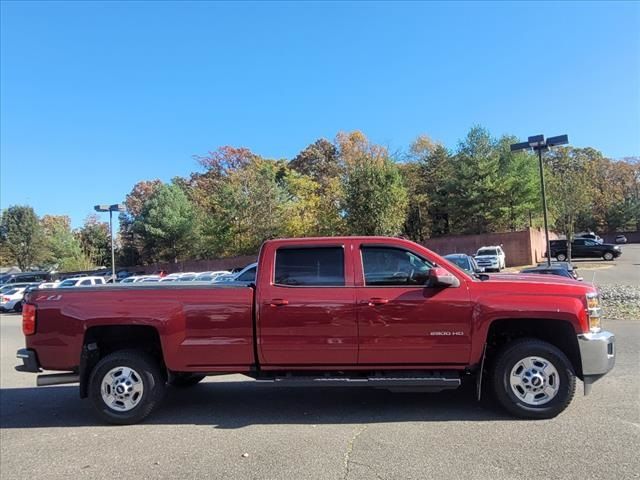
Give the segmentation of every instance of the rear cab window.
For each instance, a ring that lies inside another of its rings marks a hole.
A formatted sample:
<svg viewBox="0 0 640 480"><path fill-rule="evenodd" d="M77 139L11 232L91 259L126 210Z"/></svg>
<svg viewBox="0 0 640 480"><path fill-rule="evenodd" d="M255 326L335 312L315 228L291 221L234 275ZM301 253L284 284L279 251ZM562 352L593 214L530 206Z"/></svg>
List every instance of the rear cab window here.
<svg viewBox="0 0 640 480"><path fill-rule="evenodd" d="M275 259L274 277L273 281L275 285L284 286L345 286L345 256L343 247L329 246L327 247L281 247L277 249Z"/></svg>

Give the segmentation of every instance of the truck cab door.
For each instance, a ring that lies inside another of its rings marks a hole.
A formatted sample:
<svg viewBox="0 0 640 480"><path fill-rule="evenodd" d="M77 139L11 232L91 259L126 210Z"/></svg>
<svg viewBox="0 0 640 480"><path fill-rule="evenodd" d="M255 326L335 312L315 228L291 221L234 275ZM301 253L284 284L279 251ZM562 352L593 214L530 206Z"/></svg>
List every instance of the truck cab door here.
<svg viewBox="0 0 640 480"><path fill-rule="evenodd" d="M274 259L263 272L261 263L258 272L257 301L257 326L259 357L261 363L266 366L351 365L357 363L358 336L355 307L355 289L353 285L351 262L347 262L347 243L336 244L268 244L261 256Z"/></svg>
<svg viewBox="0 0 640 480"><path fill-rule="evenodd" d="M396 364L413 365L436 364L465 364L469 361L471 345L471 324L472 306L465 282L461 282L459 287L432 287L427 285L428 273L433 264L419 254L400 247L361 244L358 252L361 258L353 264L361 264L362 278L356 273L356 282L363 284L357 288L357 303L359 335L359 364Z"/></svg>

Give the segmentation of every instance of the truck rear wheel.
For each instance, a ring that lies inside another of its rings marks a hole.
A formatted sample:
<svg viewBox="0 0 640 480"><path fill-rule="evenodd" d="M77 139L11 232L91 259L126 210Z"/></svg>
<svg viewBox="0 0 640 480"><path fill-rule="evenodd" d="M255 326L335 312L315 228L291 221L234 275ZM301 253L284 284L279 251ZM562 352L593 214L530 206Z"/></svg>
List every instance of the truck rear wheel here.
<svg viewBox="0 0 640 480"><path fill-rule="evenodd" d="M132 424L140 422L153 410L163 397L165 389L165 381L157 364L148 354L134 350L121 350L108 355L101 359L96 365L91 374L89 384L89 396L96 412L101 419L111 424Z"/></svg>
<svg viewBox="0 0 640 480"><path fill-rule="evenodd" d="M492 382L496 397L505 409L515 416L532 419L546 419L555 417L569 405L575 392L575 376L572 365L563 352L549 343L535 339L519 339L505 346L496 359Z"/></svg>

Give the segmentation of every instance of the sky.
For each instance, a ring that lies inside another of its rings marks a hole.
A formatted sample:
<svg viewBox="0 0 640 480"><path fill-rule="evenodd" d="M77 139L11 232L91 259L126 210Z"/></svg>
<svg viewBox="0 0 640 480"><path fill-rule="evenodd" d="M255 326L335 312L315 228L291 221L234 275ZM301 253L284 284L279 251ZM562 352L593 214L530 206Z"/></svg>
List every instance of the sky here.
<svg viewBox="0 0 640 480"><path fill-rule="evenodd" d="M199 168L194 158L223 145L243 146L269 158L290 158L321 136L332 140L339 131L361 130L374 142L388 146L392 152L406 151L412 140L423 133L453 149L474 124L484 125L493 135L512 134L522 139L535 134L551 136L567 133L573 146L593 146L612 158L640 155L640 2L496 3L379 2L329 3L116 2L1 2L0 10L0 207L28 203L40 214L71 215L73 227L80 226L95 204L121 202L138 180L184 176Z"/></svg>

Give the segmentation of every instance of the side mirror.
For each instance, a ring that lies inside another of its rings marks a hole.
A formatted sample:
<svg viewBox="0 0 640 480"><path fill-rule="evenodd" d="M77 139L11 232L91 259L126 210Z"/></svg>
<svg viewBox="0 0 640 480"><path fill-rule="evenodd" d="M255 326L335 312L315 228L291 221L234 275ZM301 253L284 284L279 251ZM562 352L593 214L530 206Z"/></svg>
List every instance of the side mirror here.
<svg viewBox="0 0 640 480"><path fill-rule="evenodd" d="M460 281L453 275L448 271L442 267L435 266L429 270L428 281L428 285L434 287L459 287Z"/></svg>

